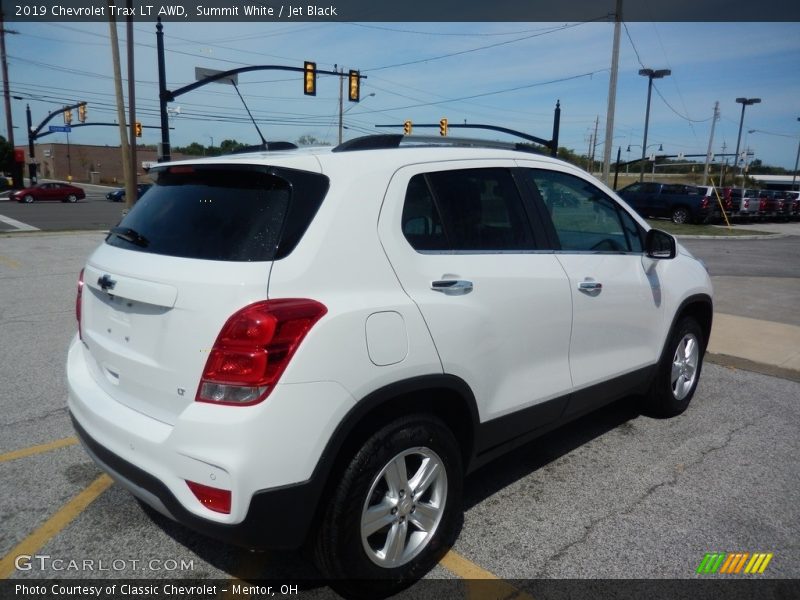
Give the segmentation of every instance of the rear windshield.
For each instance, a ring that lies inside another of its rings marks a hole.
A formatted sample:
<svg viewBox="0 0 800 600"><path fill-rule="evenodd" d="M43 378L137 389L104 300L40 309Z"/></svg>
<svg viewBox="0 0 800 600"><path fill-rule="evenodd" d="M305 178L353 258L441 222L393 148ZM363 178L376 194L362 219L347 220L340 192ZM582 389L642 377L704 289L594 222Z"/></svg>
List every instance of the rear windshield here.
<svg viewBox="0 0 800 600"><path fill-rule="evenodd" d="M106 244L143 252L180 257L225 261L268 261L280 259L289 254L297 244L316 213L328 189L328 178L318 174L295 170L256 166L203 165L154 168L149 172L155 183L107 237Z"/></svg>

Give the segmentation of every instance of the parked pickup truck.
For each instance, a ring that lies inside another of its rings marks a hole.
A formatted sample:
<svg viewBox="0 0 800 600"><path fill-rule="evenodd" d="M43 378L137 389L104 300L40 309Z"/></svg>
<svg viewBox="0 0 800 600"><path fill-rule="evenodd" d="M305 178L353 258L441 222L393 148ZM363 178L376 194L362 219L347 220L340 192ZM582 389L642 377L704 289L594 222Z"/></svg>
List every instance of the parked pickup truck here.
<svg viewBox="0 0 800 600"><path fill-rule="evenodd" d="M705 223L713 221L721 216L718 204L712 197L705 195L701 189L696 186L681 184L649 182L637 182L619 190L618 195L640 214L645 217L668 217L675 223Z"/></svg>

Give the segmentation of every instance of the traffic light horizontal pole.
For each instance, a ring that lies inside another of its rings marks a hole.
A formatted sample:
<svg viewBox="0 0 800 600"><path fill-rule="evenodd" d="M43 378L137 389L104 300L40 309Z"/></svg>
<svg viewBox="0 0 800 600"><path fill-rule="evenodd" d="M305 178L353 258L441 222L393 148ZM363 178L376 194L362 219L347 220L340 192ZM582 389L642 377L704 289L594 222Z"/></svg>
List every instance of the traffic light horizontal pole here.
<svg viewBox="0 0 800 600"><path fill-rule="evenodd" d="M259 65L253 66L243 67L223 72L213 74L203 79L184 86L173 91L167 90L164 91L166 101L173 101L179 96L210 83L241 73L256 71L272 70L298 72L304 73L306 68L278 65ZM315 74L332 75L342 77L346 77L350 75L344 72L316 69ZM359 79L366 79L368 76L359 74Z"/></svg>
<svg viewBox="0 0 800 600"><path fill-rule="evenodd" d="M540 144L548 148L552 149L553 144L553 140L545 140L541 138L515 130L499 126L476 124L466 124L448 123L448 129L453 128L481 129L501 132L516 136L529 141ZM419 128L439 128L441 124L418 124L414 123L412 127ZM402 128L403 124L397 125L377 125L374 127L383 128Z"/></svg>
<svg viewBox="0 0 800 600"><path fill-rule="evenodd" d="M62 114L70 110L75 109L87 103L82 101L77 103L49 113L47 117L34 129L30 132L30 136L32 140L34 140L47 134L38 134L44 126L57 115Z"/></svg>
<svg viewBox="0 0 800 600"><path fill-rule="evenodd" d="M95 126L109 126L118 127L118 123L114 122L99 122L97 123L85 123L72 125L68 126L72 129L80 127ZM47 131L37 135L36 139L41 138L54 133L62 133L60 132ZM143 125L142 128L157 129L161 130L160 126L151 126ZM174 129L174 127L170 127L170 129Z"/></svg>

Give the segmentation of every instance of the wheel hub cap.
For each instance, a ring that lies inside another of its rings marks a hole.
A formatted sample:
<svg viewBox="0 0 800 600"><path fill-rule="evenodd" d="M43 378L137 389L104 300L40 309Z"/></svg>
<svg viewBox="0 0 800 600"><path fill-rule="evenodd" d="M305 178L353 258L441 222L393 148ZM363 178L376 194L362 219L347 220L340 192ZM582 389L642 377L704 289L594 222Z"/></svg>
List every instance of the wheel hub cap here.
<svg viewBox="0 0 800 600"><path fill-rule="evenodd" d="M671 378L671 384L673 396L678 400L682 400L688 395L696 381L697 369L699 362L699 344L697 339L692 333L687 333L678 345L675 352L672 363Z"/></svg>
<svg viewBox="0 0 800 600"><path fill-rule="evenodd" d="M360 522L362 545L369 559L380 567L395 568L410 562L427 547L437 530L445 510L447 497L447 476L443 461L435 452L428 448L419 447L407 450L397 455L386 464L373 481L362 509Z"/></svg>

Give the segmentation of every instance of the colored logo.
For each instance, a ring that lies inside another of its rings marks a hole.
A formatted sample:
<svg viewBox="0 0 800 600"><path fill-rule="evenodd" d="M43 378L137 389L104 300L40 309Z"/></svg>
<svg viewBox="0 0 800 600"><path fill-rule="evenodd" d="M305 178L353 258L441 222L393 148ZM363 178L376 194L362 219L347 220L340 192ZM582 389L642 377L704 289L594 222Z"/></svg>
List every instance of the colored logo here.
<svg viewBox="0 0 800 600"><path fill-rule="evenodd" d="M730 553L719 552L715 553L706 553L696 571L697 574L762 574L773 557L773 553L752 553L744 552Z"/></svg>

